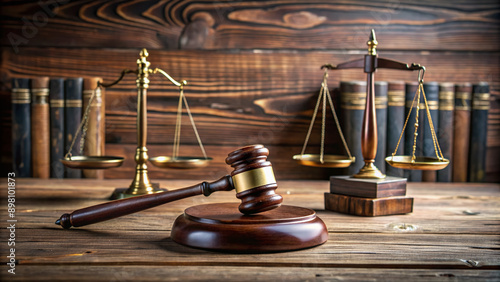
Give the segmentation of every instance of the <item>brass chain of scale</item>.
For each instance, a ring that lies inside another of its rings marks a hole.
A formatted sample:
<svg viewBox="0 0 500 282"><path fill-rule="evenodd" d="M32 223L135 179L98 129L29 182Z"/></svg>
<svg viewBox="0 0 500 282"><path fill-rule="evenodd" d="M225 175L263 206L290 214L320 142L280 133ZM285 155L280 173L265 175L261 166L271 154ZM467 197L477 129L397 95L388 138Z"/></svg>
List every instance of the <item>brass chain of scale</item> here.
<svg viewBox="0 0 500 282"><path fill-rule="evenodd" d="M78 136L81 132L82 133L80 139L81 139L79 151L80 155L83 155L83 151L85 142L86 135L88 128L89 119L89 115L92 103L95 98L97 94L97 93L101 91L100 85L98 85L92 92L92 94L90 98L79 126L74 136L73 137L72 142L65 157L65 159L71 159L72 155L71 153Z"/></svg>
<svg viewBox="0 0 500 282"><path fill-rule="evenodd" d="M300 155L304 155L308 143L321 101L322 101L322 119L321 138L320 161L322 165L324 162L324 142L325 138L326 110L326 104L328 98L328 103L331 109L337 128L345 149L348 155L349 159L353 160L340 126L340 125L333 103L330 92L329 92L327 83L328 73L327 69L325 69L320 91L316 105L313 114L303 147Z"/></svg>
<svg viewBox="0 0 500 282"><path fill-rule="evenodd" d="M177 112L176 123L174 135L174 140L172 158L175 159L179 156L180 139L181 131L182 111L182 107L183 103L185 104L191 125L192 126L197 140L201 150L205 159L208 159L207 155L198 132L193 118L186 98L183 91L183 87L187 84L186 81L182 81L182 83L179 83L179 98ZM169 76L161 70L157 68L157 71L163 74L168 78Z"/></svg>
<svg viewBox="0 0 500 282"><path fill-rule="evenodd" d="M416 104L416 115L414 127L415 127L414 133L414 137L412 151L411 162L414 163L416 158L415 154L416 148L416 144L418 133L419 121L420 99L420 95L422 94L424 101L426 112L427 117L431 131L431 135L433 142L434 150L436 154L436 158L443 162L444 157L440 148L435 131L428 104L423 86L423 71L422 73L422 77L419 70L418 80L419 82L418 88L415 95L411 105L410 110L405 121L403 128L394 151L392 154L392 159L395 156L406 128L408 122L412 111L415 104Z"/></svg>

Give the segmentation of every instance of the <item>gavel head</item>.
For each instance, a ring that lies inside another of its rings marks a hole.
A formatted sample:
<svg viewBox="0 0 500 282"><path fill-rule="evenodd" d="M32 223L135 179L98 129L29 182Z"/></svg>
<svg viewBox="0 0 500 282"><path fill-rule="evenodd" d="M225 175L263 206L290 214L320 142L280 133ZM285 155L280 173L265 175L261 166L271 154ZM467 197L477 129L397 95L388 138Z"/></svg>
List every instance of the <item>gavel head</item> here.
<svg viewBox="0 0 500 282"><path fill-rule="evenodd" d="M247 214L259 213L279 207L283 199L281 195L275 193L277 186L271 163L266 159L269 154L269 150L262 145L251 145L239 149L229 154L226 159L226 163L232 166L234 170L231 175L236 192L236 197L242 201L239 207L240 212Z"/></svg>

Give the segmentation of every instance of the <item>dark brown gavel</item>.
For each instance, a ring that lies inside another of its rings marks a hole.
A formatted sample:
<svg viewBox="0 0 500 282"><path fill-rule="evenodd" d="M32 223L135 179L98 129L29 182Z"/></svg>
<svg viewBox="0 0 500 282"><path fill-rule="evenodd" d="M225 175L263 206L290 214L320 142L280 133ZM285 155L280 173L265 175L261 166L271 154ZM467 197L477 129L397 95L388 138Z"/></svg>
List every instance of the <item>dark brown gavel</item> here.
<svg viewBox="0 0 500 282"><path fill-rule="evenodd" d="M64 214L55 222L64 228L77 227L95 223L115 218L151 208L173 201L201 194L208 196L215 191L228 191L235 189L237 193L236 197L242 201L239 207L240 213L249 214L259 213L279 207L283 199L280 195L275 193L277 186L271 164L267 159L270 151L262 145L250 145L230 153L226 159L226 163L232 166L234 170L231 175L227 175L211 183L205 182L189 187L175 190L117 200L77 210L69 214Z"/></svg>

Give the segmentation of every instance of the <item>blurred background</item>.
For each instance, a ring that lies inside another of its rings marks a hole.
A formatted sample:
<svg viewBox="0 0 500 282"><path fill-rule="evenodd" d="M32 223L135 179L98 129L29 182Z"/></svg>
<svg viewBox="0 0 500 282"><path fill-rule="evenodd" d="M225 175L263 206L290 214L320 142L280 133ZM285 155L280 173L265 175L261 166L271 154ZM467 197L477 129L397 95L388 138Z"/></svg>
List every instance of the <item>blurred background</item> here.
<svg viewBox="0 0 500 282"><path fill-rule="evenodd" d="M2 1L0 5L1 42L0 73L0 121L2 140L0 163L3 172L10 171L12 166L11 139L11 78L16 77L102 77L106 83L115 80L123 69L135 69L140 50L147 47L152 68L161 68L177 80L188 80L185 91L197 128L208 155L215 159L208 168L189 170L164 170L150 166L150 178L188 179L215 179L231 170L224 162L226 154L243 145L261 143L269 148L277 179L327 179L330 175L343 173L338 169L314 168L299 166L292 159L302 148L323 76L322 65L328 63L335 65L346 61L360 58L367 53L367 43L371 28L376 32L379 56L408 63L416 62L427 67L426 81L462 83L484 81L490 83L491 105L488 118L486 181L500 182L500 2L467 0L441 1L273 1L74 1L36 0L32 1ZM126 160L122 167L105 171L104 178L132 178L135 168L137 91L134 75L129 75L120 84L105 90L106 155L124 156ZM179 90L160 75L152 75L148 96L148 147L150 156L171 155ZM202 155L188 118L183 116L180 155ZM338 87L340 81L366 80L363 70L330 71L329 88ZM378 69L375 78L379 81L401 80L417 81L417 73ZM326 153L342 153L334 123L330 120L327 127ZM309 141L308 152L319 153L320 127L319 119Z"/></svg>

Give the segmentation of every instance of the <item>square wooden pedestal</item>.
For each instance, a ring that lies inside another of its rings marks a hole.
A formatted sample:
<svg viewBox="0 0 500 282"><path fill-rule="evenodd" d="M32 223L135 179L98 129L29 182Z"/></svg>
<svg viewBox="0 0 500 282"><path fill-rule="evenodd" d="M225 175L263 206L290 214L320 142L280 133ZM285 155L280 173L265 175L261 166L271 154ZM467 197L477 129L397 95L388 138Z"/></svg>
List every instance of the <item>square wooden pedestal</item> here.
<svg viewBox="0 0 500 282"><path fill-rule="evenodd" d="M384 179L363 179L353 178L349 176L332 176L330 180L330 193L325 193L325 209L348 214L363 216L374 216L389 215L411 213L413 210L413 197L406 197L406 178L387 177Z"/></svg>

